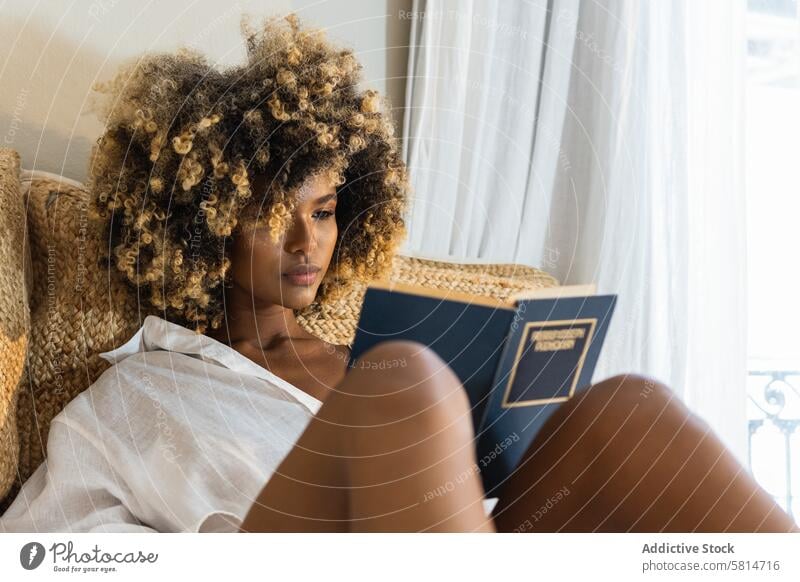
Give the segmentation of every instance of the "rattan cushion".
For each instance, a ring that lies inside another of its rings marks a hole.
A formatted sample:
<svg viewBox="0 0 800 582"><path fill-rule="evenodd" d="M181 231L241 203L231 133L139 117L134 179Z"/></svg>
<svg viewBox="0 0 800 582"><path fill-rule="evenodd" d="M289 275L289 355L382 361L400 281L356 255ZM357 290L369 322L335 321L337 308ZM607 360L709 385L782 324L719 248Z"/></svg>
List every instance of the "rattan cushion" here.
<svg viewBox="0 0 800 582"><path fill-rule="evenodd" d="M24 366L29 333L29 314L25 272L24 231L25 226L23 201L20 194L19 173L19 157L16 151L6 148L0 148L0 246L0 500L11 487L15 477L18 458L18 431L16 418L18 393Z"/></svg>

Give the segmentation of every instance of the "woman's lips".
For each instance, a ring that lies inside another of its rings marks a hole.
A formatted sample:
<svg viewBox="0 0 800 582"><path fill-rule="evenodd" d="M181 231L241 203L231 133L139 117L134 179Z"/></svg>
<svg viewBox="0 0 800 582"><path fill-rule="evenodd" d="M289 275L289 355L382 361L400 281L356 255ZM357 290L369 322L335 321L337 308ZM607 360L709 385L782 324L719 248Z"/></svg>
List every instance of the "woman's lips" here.
<svg viewBox="0 0 800 582"><path fill-rule="evenodd" d="M319 271L308 272L293 274L284 274L283 277L287 279L291 284L299 286L307 286L312 284L316 281L317 277Z"/></svg>

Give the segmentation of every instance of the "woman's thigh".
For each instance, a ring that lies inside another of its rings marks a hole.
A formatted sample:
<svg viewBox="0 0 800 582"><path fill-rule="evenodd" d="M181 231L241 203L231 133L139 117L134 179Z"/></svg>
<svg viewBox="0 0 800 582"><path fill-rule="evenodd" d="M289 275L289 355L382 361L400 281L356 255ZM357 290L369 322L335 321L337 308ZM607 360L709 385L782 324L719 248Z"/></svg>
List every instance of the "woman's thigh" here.
<svg viewBox="0 0 800 582"><path fill-rule="evenodd" d="M648 378L628 375L613 377L596 384L567 402L550 417L514 474L505 485L494 513L496 526L501 531L632 531L715 532L796 531L797 527L721 442L706 423L692 413L669 388Z"/></svg>
<svg viewBox="0 0 800 582"><path fill-rule="evenodd" d="M352 531L491 530L493 525L482 509L483 490L475 466L472 429L468 399L456 375L434 352L416 342L392 341L383 343L364 354L330 395L260 494L241 526L241 531ZM433 494L447 489L446 496Z"/></svg>

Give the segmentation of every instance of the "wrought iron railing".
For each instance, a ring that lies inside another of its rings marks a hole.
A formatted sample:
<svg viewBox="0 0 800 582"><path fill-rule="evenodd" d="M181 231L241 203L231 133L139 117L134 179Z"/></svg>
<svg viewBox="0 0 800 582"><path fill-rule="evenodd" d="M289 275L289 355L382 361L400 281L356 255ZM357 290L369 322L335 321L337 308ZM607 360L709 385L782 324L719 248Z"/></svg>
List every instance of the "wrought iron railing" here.
<svg viewBox="0 0 800 582"><path fill-rule="evenodd" d="M751 472L759 482L795 520L800 520L800 388L800 370L789 370L752 369L748 372L749 462Z"/></svg>

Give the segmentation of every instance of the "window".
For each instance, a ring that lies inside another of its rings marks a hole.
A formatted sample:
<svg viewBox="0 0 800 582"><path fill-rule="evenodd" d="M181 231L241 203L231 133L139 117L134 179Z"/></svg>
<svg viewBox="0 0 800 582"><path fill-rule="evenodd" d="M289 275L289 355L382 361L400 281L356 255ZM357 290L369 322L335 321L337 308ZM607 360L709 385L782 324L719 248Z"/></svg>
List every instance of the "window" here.
<svg viewBox="0 0 800 582"><path fill-rule="evenodd" d="M796 520L800 520L800 304L800 227L800 85L800 21L798 0L749 0L746 26L748 48L746 102L746 186L748 227L748 415L750 427L750 466L755 477Z"/></svg>

